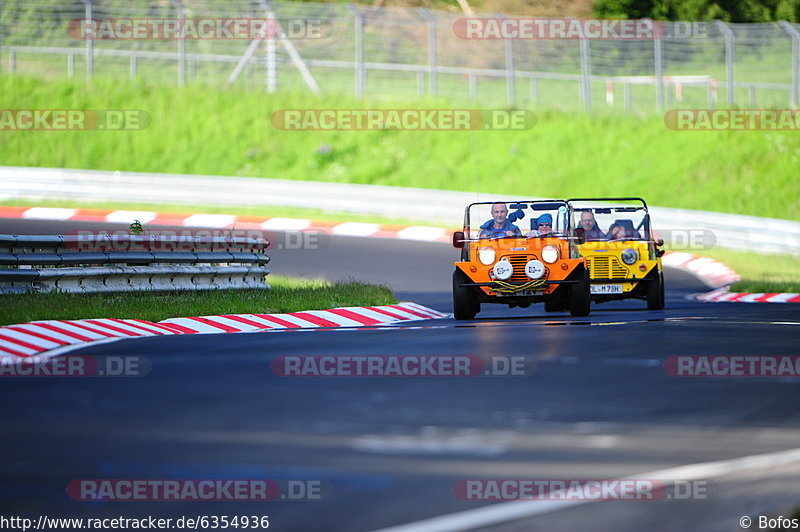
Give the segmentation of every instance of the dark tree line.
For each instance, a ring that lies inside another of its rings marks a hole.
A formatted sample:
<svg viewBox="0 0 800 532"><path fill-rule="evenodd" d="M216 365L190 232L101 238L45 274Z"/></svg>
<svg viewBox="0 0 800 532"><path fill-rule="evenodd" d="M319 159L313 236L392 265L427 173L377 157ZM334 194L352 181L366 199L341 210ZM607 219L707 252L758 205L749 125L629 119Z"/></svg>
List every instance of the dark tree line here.
<svg viewBox="0 0 800 532"><path fill-rule="evenodd" d="M718 19L729 22L767 22L781 20L796 22L800 19L800 0L595 0L594 9L596 16L607 18L650 18L664 20L711 20Z"/></svg>

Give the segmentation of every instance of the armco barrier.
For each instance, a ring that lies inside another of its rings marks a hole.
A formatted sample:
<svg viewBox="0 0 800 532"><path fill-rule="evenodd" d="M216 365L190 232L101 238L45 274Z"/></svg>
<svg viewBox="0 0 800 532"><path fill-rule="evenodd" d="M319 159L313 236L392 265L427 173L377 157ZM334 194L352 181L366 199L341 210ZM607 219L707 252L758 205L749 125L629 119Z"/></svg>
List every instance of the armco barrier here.
<svg viewBox="0 0 800 532"><path fill-rule="evenodd" d="M429 225L458 226L462 220L464 206L473 201L506 200L517 199L506 193L501 194L464 192L368 185L272 179L191 175L154 174L85 170L0 166L0 198L32 200L58 200L116 202L123 198L132 203L159 203L192 205L271 206L321 209L404 219L427 220ZM717 240L715 245L726 248L763 252L774 252L800 255L800 223L786 220L674 208L651 207L654 228L663 233L674 231L711 231Z"/></svg>
<svg viewBox="0 0 800 532"><path fill-rule="evenodd" d="M63 235L0 235L0 293L57 291L74 293L95 292L200 290L254 288L269 288L264 279L269 272L266 266L270 259L261 252L269 246L268 241L250 238L196 237L162 237L150 235L101 235L91 236Z"/></svg>

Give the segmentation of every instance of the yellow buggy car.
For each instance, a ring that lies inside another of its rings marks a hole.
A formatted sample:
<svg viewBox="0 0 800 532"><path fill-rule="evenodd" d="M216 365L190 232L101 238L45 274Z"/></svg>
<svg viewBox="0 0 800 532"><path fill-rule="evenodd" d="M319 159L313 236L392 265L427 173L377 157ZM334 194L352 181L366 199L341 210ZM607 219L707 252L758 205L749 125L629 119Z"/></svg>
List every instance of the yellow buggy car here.
<svg viewBox="0 0 800 532"><path fill-rule="evenodd" d="M581 255L586 258L591 280L591 299L596 302L634 298L646 300L648 309L657 310L664 308L664 284L661 257L665 252L658 248L663 245L663 241L654 239L651 221L646 202L640 198L575 198L567 200L573 217L574 232Z"/></svg>
<svg viewBox="0 0 800 532"><path fill-rule="evenodd" d="M579 256L571 224L572 217L569 205L563 200L472 203L465 210L464 229L453 234L453 245L461 250L461 260L456 262L453 277L454 317L459 320L472 319L479 313L483 303L495 303L524 308L533 303L548 302L569 310L573 316L587 316L590 311L589 277L585 260Z"/></svg>

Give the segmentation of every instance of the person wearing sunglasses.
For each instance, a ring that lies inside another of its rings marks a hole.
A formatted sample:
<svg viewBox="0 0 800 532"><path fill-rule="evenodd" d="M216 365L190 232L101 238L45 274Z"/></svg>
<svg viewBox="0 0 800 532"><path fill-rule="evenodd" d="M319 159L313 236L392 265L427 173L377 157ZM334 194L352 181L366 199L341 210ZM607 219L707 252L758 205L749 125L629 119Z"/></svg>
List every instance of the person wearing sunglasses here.
<svg viewBox="0 0 800 532"><path fill-rule="evenodd" d="M535 225L536 229L533 229L525 235L529 238L534 237L544 236L553 233L553 227L552 217L549 213L545 213L538 218Z"/></svg>

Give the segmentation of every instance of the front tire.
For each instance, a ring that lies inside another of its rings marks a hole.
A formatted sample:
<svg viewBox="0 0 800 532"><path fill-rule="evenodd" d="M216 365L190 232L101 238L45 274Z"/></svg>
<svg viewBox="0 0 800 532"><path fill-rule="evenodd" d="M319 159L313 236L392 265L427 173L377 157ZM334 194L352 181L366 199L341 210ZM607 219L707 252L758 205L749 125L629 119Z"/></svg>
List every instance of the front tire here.
<svg viewBox="0 0 800 532"><path fill-rule="evenodd" d="M571 284L570 305L570 314L574 317L581 317L589 315L591 302L589 273L584 268L580 275L578 284Z"/></svg>
<svg viewBox="0 0 800 532"><path fill-rule="evenodd" d="M647 286L647 292L646 297L648 310L660 310L664 308L665 303L664 288L663 275L661 272L657 272L655 279L649 282Z"/></svg>
<svg viewBox="0 0 800 532"><path fill-rule="evenodd" d="M464 320L473 319L480 310L480 303L475 297L469 287L462 287L461 284L470 282L470 280L462 271L457 269L453 275L453 297L454 317L458 320Z"/></svg>

